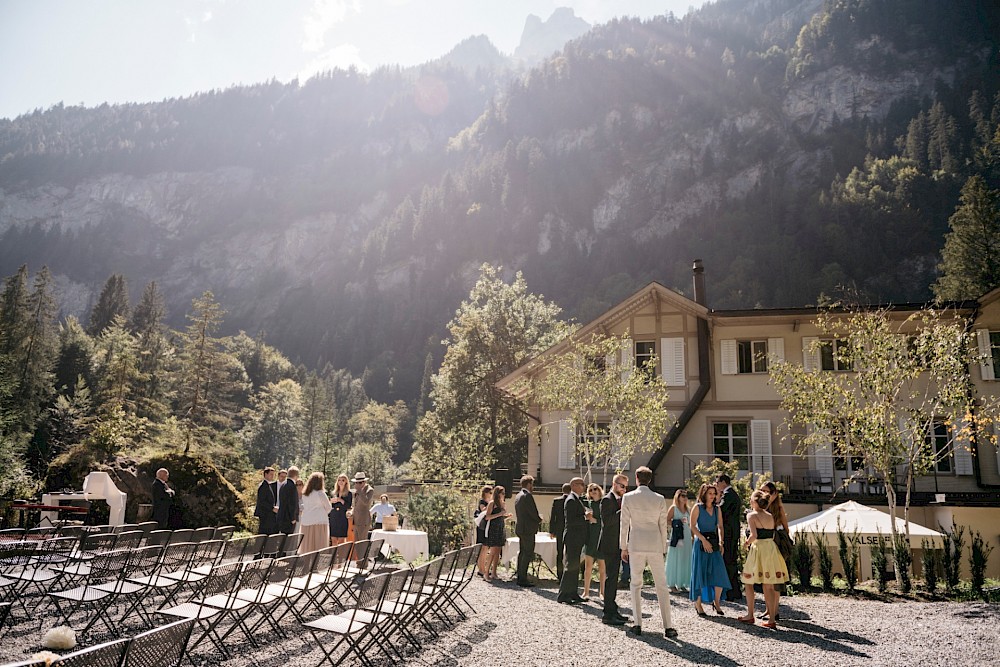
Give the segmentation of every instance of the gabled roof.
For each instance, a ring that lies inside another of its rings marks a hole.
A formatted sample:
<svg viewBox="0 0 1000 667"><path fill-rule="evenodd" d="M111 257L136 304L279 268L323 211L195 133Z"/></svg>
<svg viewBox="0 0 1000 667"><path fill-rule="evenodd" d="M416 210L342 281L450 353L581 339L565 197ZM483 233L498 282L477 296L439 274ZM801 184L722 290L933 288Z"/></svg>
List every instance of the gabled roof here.
<svg viewBox="0 0 1000 667"><path fill-rule="evenodd" d="M497 382L496 386L502 390L510 392L515 382L543 364L545 360L566 350L569 345L570 338L580 339L595 333L605 333L635 312L651 304L659 304L671 307L685 314L707 319L710 311L704 306L656 282L651 282L611 308L604 313L575 331L571 337L565 338L539 354Z"/></svg>
<svg viewBox="0 0 1000 667"><path fill-rule="evenodd" d="M1000 299L1000 287L997 287L983 295L978 299L979 304L983 306L987 305L996 301Z"/></svg>

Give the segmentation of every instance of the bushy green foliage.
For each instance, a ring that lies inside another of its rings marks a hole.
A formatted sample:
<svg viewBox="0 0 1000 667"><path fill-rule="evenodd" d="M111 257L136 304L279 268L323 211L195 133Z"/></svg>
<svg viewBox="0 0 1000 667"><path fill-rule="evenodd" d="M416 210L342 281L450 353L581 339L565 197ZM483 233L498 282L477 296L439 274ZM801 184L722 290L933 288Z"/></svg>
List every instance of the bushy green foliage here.
<svg viewBox="0 0 1000 667"><path fill-rule="evenodd" d="M877 543L871 547L871 558L872 566L875 572L878 591L881 593L885 593L887 589L888 579L888 566L889 560L887 543L879 531Z"/></svg>
<svg viewBox="0 0 1000 667"><path fill-rule="evenodd" d="M936 593L938 581L938 574L939 556L938 551L930 541L924 539L921 541L922 555L921 560L922 572L925 584L926 591L932 595Z"/></svg>
<svg viewBox="0 0 1000 667"><path fill-rule="evenodd" d="M408 496L405 510L406 526L427 532L430 552L433 557L444 552L461 546L470 533L472 496L446 487L431 487L427 486Z"/></svg>
<svg viewBox="0 0 1000 667"><path fill-rule="evenodd" d="M738 461L727 462L718 457L709 462L700 461L692 470L686 482L687 488L690 496L697 498L698 491L703 483L714 484L719 475L726 474L732 481L731 485L740 497L742 505L740 516L744 516L750 507L750 496L754 490L764 483L770 480L770 472L759 474L747 474L740 470ZM782 485L778 484L780 491Z"/></svg>
<svg viewBox="0 0 1000 667"><path fill-rule="evenodd" d="M912 588L912 574L911 572L913 557L908 538L903 534L896 534L893 544L893 555L898 587L903 594L909 594Z"/></svg>
<svg viewBox="0 0 1000 667"><path fill-rule="evenodd" d="M960 581L962 555L964 550L965 526L953 526L951 530L946 530L942 527L943 540L942 563L945 576L945 583L948 593L952 594L958 586Z"/></svg>
<svg viewBox="0 0 1000 667"><path fill-rule="evenodd" d="M794 567L799 579L799 586L804 590L809 590L811 587L811 581L814 564L814 558L812 547L814 541L810 534L803 532L797 534L793 543L792 560L791 566Z"/></svg>
<svg viewBox="0 0 1000 667"><path fill-rule="evenodd" d="M987 568L989 557L995 547L986 543L978 530L971 531L970 555L969 560L971 580L971 587L973 591L983 597L984 600L989 598L984 592L985 574Z"/></svg>
<svg viewBox="0 0 1000 667"><path fill-rule="evenodd" d="M856 528L852 533L848 534L843 530L838 516L837 527L838 545L839 555L842 565L844 571L844 575L849 591L854 593L858 579L858 570L859 554L857 546L857 539L860 531Z"/></svg>
<svg viewBox="0 0 1000 667"><path fill-rule="evenodd" d="M818 553L818 564L820 577L822 581L822 587L824 591L828 592L833 590L833 560L828 546L826 545L824 535L817 533L813 534L814 544Z"/></svg>

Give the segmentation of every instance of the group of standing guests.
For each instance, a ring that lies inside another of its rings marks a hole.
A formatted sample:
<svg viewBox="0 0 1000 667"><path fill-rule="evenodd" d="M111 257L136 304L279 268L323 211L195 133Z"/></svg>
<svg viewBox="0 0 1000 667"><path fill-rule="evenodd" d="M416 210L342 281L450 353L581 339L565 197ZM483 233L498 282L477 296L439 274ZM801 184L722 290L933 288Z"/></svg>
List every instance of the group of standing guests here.
<svg viewBox="0 0 1000 667"><path fill-rule="evenodd" d="M346 474L339 474L332 494L328 495L325 486L325 475L321 472L313 472L305 482L299 479L300 470L294 466L276 473L273 467L265 467L262 472L263 478L257 490L254 516L259 520L258 533L268 535L276 533L290 534L299 532L303 535L298 553L307 553L347 541L352 519L355 535L365 540L371 528L371 515L374 492L364 472L357 472L354 477L354 490L350 490L350 481Z"/></svg>
<svg viewBox="0 0 1000 667"><path fill-rule="evenodd" d="M746 515L748 555L742 569L738 561L742 503L727 474L700 486L695 504L689 510L686 490L677 490L669 506L663 496L651 490L652 470L643 466L636 471L636 489L627 493L628 478L621 474L614 476L611 490L605 494L598 484L586 485L582 478L573 478L553 504L549 528L557 543L558 602L569 605L589 601L594 565L598 565L598 595L603 607L602 623L623 626L630 620L620 613L616 600L619 577L630 582L633 614L628 632L641 635L642 571L648 565L652 573L665 634L669 639L678 636L672 625L668 591L687 591L699 616L708 616L703 604L710 604L718 616L726 615L720 602L740 600L744 589L748 600L748 613L737 620L753 624L755 587L764 592L767 627L776 628L780 588L789 578L786 564L773 540L776 530L788 530L787 519L774 483L768 482L750 496L750 512ZM479 507L479 541L485 545L478 567L485 580L496 579L496 567L505 539L503 521L511 516L504 503L504 487L483 487ZM529 588L528 567L534 555L535 535L542 523L533 496L533 478L526 475L521 480L521 490L515 499L516 532L520 540L516 583ZM583 569L583 595L580 591L581 564Z"/></svg>

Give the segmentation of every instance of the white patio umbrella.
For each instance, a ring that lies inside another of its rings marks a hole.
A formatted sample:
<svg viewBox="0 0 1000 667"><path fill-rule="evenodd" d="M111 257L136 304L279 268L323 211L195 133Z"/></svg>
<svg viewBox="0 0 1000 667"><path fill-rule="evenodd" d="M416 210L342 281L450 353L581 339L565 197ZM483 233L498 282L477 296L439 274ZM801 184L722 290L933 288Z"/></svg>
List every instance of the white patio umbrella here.
<svg viewBox="0 0 1000 667"><path fill-rule="evenodd" d="M850 540L854 539L852 534L856 528L859 534L855 541L859 548L861 579L867 579L867 573L871 572L871 547L877 546L880 534L891 552L892 518L889 514L853 501L848 501L817 513L789 522L789 531L791 536L797 539L804 533L815 533L829 547L836 549L839 545L837 531L837 522L839 517L841 527ZM926 539L935 548L941 548L943 534L910 521L910 549L920 549L922 541ZM906 536L906 522L898 516L895 520L898 535ZM834 551L834 563L839 562Z"/></svg>
<svg viewBox="0 0 1000 667"><path fill-rule="evenodd" d="M880 533L883 539L892 537L892 518L889 514L853 501L847 501L817 513L789 522L789 531L793 538L800 532L804 531L819 534L829 546L838 546L837 527L838 517L843 531L849 535L857 529L859 534L857 544L862 545L877 545ZM941 547L942 533L909 521L911 548L920 548L922 539L926 539L936 547ZM896 517L896 530L901 535L906 535L906 523L901 517Z"/></svg>

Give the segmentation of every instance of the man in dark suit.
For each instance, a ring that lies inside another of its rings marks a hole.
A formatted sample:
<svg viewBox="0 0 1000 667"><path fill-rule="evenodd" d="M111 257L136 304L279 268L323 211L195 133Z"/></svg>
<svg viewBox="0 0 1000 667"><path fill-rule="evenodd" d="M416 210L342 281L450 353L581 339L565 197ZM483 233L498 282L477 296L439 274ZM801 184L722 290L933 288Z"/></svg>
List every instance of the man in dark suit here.
<svg viewBox="0 0 1000 667"><path fill-rule="evenodd" d="M600 505L602 528L599 539L598 550L605 562L606 574L604 589L604 605L602 623L609 625L622 626L628 621L619 611L616 599L621 563L621 550L619 546L620 529L621 499L627 490L628 478L622 474L616 474L612 481L612 488L602 499Z"/></svg>
<svg viewBox="0 0 1000 667"><path fill-rule="evenodd" d="M532 494L534 478L529 475L523 475L520 481L521 489L514 501L516 521L515 533L519 539L519 549L517 567L517 585L524 587L531 587L535 585L529 581L528 574L529 566L533 559L535 551L535 536L541 525L541 517Z"/></svg>
<svg viewBox="0 0 1000 667"><path fill-rule="evenodd" d="M288 535L295 533L299 517L299 497L295 482L299 476L298 467L292 466L288 469L285 483L279 483L278 494L278 511L276 516L278 532Z"/></svg>
<svg viewBox="0 0 1000 667"><path fill-rule="evenodd" d="M584 505L581 498L587 486L582 478L576 477L570 481L571 491L565 498L564 509L565 526L563 540L563 546L565 553L564 564L557 601L566 604L577 604L584 601L578 593L582 549L586 541L588 532L588 521L593 518L587 515L588 510Z"/></svg>
<svg viewBox="0 0 1000 667"><path fill-rule="evenodd" d="M726 593L726 599L730 601L739 601L742 597L742 584L738 564L738 548L740 537L740 530L742 503L741 499L731 484L731 480L729 476L722 474L717 477L715 485L719 495L723 528L724 540L722 545L723 558L731 587Z"/></svg>
<svg viewBox="0 0 1000 667"><path fill-rule="evenodd" d="M152 520L156 521L159 529L168 529L169 525L170 513L172 507L175 491L168 486L169 472L164 468L160 468L156 473L152 486Z"/></svg>
<svg viewBox="0 0 1000 667"><path fill-rule="evenodd" d="M277 533L277 521L276 517L278 506L278 492L274 468L268 467L263 470L263 479L258 488L254 515L259 519L258 533L268 535Z"/></svg>
<svg viewBox="0 0 1000 667"><path fill-rule="evenodd" d="M571 490L571 486L568 482L562 485L562 495L554 500L551 509L549 526L550 528L550 534L556 539L556 555L557 579L562 580L564 564L564 553L563 536L565 525L565 512L564 507L566 498L569 494Z"/></svg>

